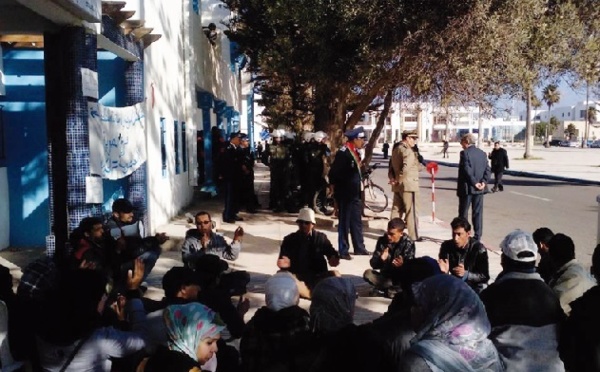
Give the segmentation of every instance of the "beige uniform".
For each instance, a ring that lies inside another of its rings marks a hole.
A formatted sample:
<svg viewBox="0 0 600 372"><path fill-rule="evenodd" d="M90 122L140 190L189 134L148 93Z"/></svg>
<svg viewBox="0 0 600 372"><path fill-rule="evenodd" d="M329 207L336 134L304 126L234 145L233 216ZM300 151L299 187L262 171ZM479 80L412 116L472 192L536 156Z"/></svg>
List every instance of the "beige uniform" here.
<svg viewBox="0 0 600 372"><path fill-rule="evenodd" d="M404 218L407 228L407 233L412 240L418 239L418 224L417 217L419 190L419 177L420 165L416 153L405 142L401 142L392 152L390 168L388 173L390 179L397 182L391 187L394 194L391 216L391 218Z"/></svg>

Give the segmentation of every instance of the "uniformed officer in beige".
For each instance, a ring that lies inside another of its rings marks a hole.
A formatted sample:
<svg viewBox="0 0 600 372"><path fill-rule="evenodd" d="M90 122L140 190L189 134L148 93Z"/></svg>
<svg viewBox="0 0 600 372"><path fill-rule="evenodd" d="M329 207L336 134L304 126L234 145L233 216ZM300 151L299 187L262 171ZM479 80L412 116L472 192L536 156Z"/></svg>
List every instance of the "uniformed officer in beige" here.
<svg viewBox="0 0 600 372"><path fill-rule="evenodd" d="M391 215L391 219L398 217L404 219L406 223L407 231L408 236L414 241L418 240L418 214L419 182L419 176L420 166L417 155L413 149L419 134L414 130L407 130L402 133L402 140L398 146L393 149L388 176L394 195Z"/></svg>

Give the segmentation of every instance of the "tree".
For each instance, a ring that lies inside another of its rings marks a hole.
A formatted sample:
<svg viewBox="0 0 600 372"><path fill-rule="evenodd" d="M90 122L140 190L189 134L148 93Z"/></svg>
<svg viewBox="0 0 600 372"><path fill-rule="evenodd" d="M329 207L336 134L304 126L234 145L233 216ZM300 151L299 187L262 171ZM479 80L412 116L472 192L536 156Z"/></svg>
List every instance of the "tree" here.
<svg viewBox="0 0 600 372"><path fill-rule="evenodd" d="M573 136L577 136L578 132L578 131L575 125L571 123L567 126L566 131L567 135L568 133L569 139L573 137Z"/></svg>
<svg viewBox="0 0 600 372"><path fill-rule="evenodd" d="M531 107L536 111L542 106L542 102L540 100L537 96L538 95L532 95L531 98ZM542 137L544 136L544 132L540 132L539 130L540 124L541 126L543 122L540 121L538 124L535 124L535 115L534 117L534 122L533 124L535 128L534 132L536 138ZM543 123L546 124L548 123Z"/></svg>
<svg viewBox="0 0 600 372"><path fill-rule="evenodd" d="M552 106L556 103L560 101L560 92L555 84L550 84L544 88L542 94L543 92L543 99L547 105L548 109L548 115L551 117L550 122L552 121L551 110ZM546 126L545 137L546 147L549 147L548 132L548 126Z"/></svg>

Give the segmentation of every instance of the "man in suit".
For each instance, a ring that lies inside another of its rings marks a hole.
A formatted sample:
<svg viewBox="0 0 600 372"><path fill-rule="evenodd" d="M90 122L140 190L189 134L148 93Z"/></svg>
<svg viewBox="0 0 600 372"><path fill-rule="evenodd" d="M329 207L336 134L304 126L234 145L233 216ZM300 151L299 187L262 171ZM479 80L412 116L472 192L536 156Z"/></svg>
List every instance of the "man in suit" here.
<svg viewBox="0 0 600 372"><path fill-rule="evenodd" d="M392 186L392 190L394 194L392 207L391 218L403 218L406 224L408 236L414 241L419 240L417 210L419 194L419 174L420 166L417 154L413 149L418 136L416 130L407 130L402 133L402 142L393 150L388 174L389 182Z"/></svg>
<svg viewBox="0 0 600 372"><path fill-rule="evenodd" d="M494 144L494 148L488 156L491 161L491 169L495 177L494 182L494 186L491 191L494 192L499 191L503 191L502 177L504 170L509 168L509 160L507 154L507 152L504 148L500 147L500 143L497 140Z"/></svg>
<svg viewBox="0 0 600 372"><path fill-rule="evenodd" d="M472 134L468 133L461 138L461 146L464 150L460 152L460 157L457 186L457 195L459 199L458 215L468 220L468 214L469 206L472 206L472 221L476 240L481 240L482 234L482 226L483 198L490 175L490 170L487 157L484 151L474 146L475 142L475 138Z"/></svg>

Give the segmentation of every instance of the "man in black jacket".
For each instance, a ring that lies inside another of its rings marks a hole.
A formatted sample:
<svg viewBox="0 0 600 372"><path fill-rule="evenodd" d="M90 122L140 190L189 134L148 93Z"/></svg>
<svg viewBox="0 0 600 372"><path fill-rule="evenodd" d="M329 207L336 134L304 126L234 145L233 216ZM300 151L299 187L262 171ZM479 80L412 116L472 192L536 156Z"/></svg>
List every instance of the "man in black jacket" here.
<svg viewBox="0 0 600 372"><path fill-rule="evenodd" d="M471 226L465 218L461 217L455 217L451 223L453 239L447 240L442 243L439 254L439 263L441 271L455 276L462 279L472 288L478 293L486 287L490 277L487 250L479 241L470 236Z"/></svg>
<svg viewBox="0 0 600 372"><path fill-rule="evenodd" d="M328 264L333 267L338 266L340 258L338 252L333 247L325 234L317 231L314 228L316 222L313 210L307 207L301 209L297 221L299 227L298 231L284 237L280 250L279 258L277 264L280 270L288 271L294 275L297 280L300 296L304 298L310 298L311 289L316 285L318 281L328 276L341 276L337 271L328 271Z"/></svg>
<svg viewBox="0 0 600 372"><path fill-rule="evenodd" d="M386 233L378 239L374 253L370 260L371 269L367 269L364 273L363 278L377 289L382 291L386 291L395 285L399 284L401 271L405 262L414 258L415 252L415 243L404 233L405 225L404 221L399 218L393 218L388 224Z"/></svg>
<svg viewBox="0 0 600 372"><path fill-rule="evenodd" d="M499 191L503 191L503 187L502 180L504 170L509 168L509 160L507 154L507 152L504 148L500 147L500 143L497 140L494 144L494 148L488 156L491 161L491 169L494 174L494 187L490 190L493 192Z"/></svg>

